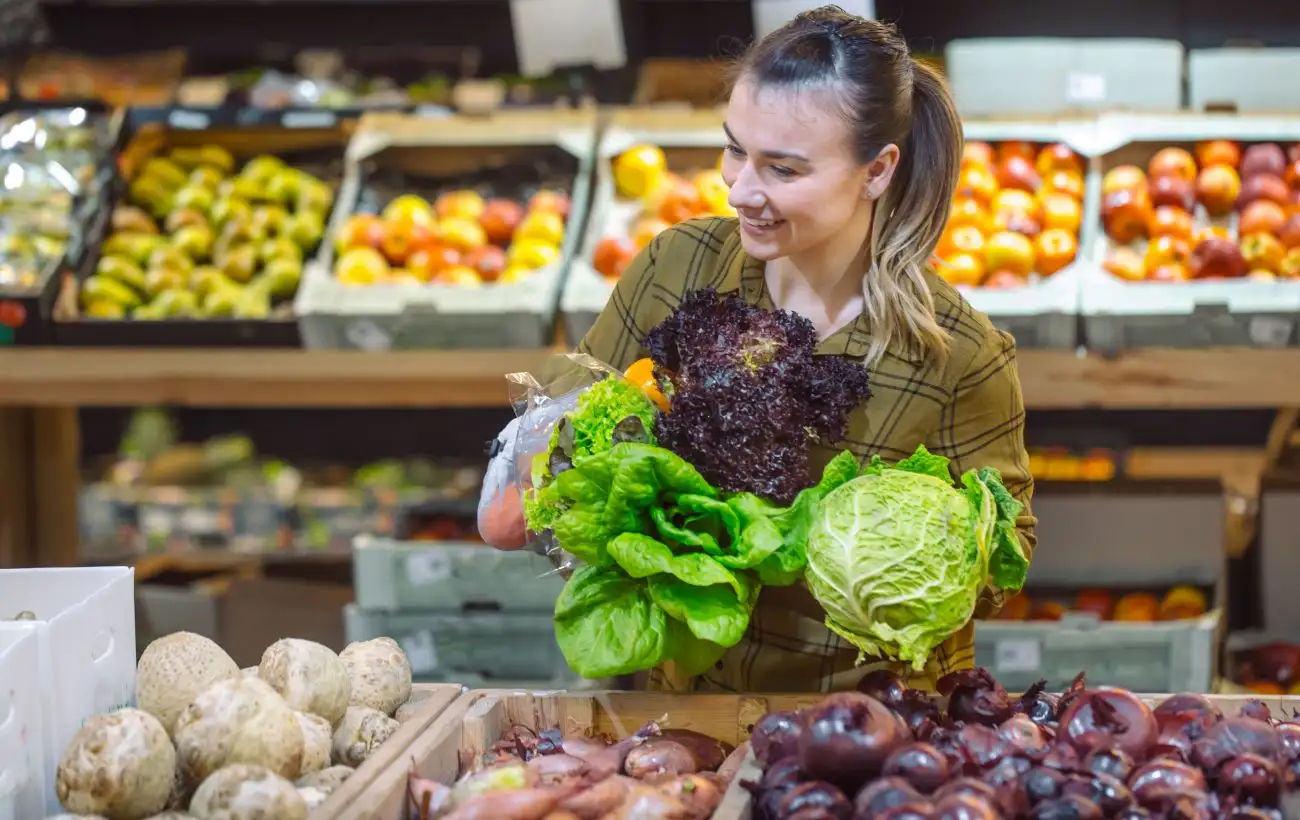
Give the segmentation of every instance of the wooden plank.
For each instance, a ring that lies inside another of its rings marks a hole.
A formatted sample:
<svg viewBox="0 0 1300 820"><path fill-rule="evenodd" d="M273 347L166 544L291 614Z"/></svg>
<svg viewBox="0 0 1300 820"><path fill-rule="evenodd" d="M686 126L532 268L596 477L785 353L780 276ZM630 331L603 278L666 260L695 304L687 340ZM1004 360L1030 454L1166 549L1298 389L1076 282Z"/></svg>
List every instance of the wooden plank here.
<svg viewBox="0 0 1300 820"><path fill-rule="evenodd" d="M145 403L242 407L473 407L500 406L506 402L505 372L538 370L554 350L474 350L367 353L354 351L100 350L29 349L0 351L0 405L132 405ZM1300 350L1222 349L1171 350L1153 349L1127 353L1116 359L1076 355L1070 351L1019 351L1019 370L1026 406L1035 409L1102 408L1300 408Z"/></svg>
<svg viewBox="0 0 1300 820"><path fill-rule="evenodd" d="M27 409L0 407L0 568L32 566L33 538L30 475L31 464L30 443L30 413Z"/></svg>
<svg viewBox="0 0 1300 820"><path fill-rule="evenodd" d="M414 684L411 698L421 698L420 705L415 715L404 721L398 730L386 741L335 791L310 815L311 820L333 820L348 816L353 804L365 791L375 777L401 764L409 747L450 707L463 696L463 688L454 684Z"/></svg>
<svg viewBox="0 0 1300 820"><path fill-rule="evenodd" d="M81 561L78 499L81 485L81 445L79 421L76 406L44 406L30 410L32 436L30 472L32 499L31 524L33 543L31 550L37 566L76 566Z"/></svg>

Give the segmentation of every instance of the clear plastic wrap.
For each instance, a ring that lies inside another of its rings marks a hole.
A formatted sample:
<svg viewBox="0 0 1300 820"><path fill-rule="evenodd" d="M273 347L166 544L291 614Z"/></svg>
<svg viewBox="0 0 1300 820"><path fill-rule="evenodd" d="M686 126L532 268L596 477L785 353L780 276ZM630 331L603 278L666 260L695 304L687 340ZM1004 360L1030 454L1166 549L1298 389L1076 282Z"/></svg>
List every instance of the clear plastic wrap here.
<svg viewBox="0 0 1300 820"><path fill-rule="evenodd" d="M557 423L578 408L579 397L593 385L609 377L622 378L620 372L587 354L567 353L552 357L539 376L526 372L506 374L515 416L493 443L478 507L478 529L486 542L501 549L527 548L552 558L562 572L571 569L573 558L562 552L549 533L529 531L525 523L525 497L546 471L546 462L537 459L550 451Z"/></svg>

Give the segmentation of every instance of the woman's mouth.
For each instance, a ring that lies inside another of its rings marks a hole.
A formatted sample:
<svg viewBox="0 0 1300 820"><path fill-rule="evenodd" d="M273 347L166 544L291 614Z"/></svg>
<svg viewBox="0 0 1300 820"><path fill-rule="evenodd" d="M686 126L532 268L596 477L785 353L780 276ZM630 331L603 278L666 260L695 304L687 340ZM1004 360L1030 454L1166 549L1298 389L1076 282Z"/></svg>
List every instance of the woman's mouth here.
<svg viewBox="0 0 1300 820"><path fill-rule="evenodd" d="M748 235L755 236L764 236L771 233L784 224L785 220L764 220L756 219L742 215L740 220L743 228Z"/></svg>

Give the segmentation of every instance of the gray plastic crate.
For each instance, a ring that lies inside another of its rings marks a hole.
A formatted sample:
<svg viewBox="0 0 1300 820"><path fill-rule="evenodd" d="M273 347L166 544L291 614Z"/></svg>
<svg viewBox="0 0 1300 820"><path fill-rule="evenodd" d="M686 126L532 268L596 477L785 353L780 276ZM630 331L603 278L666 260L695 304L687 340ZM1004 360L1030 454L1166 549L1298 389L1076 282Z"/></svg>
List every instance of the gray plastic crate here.
<svg viewBox="0 0 1300 820"><path fill-rule="evenodd" d="M1300 48L1219 48L1190 50L1188 54L1188 94L1190 108L1199 111L1212 106L1233 106L1240 112L1261 111L1295 111L1300 109L1300 87L1293 81L1300 69Z"/></svg>
<svg viewBox="0 0 1300 820"><path fill-rule="evenodd" d="M1109 685L1140 692L1209 692L1213 690L1217 633L1221 611L1215 610L1197 620L1147 624L1103 622L1085 619L1041 623L1001 621L979 621L975 630L976 664L988 669L1009 691L1021 691L1041 679L1046 679L1050 691L1061 691L1080 672L1086 672L1089 685Z"/></svg>
<svg viewBox="0 0 1300 820"><path fill-rule="evenodd" d="M345 631L349 641L369 640L378 637L391 637L401 645L409 658L415 678L422 682L462 682L470 679L477 684L494 686L496 682L579 680L569 669L554 638L553 611L549 610L526 614L405 612L401 613L367 612L353 603L344 608Z"/></svg>
<svg viewBox="0 0 1300 820"><path fill-rule="evenodd" d="M306 348L419 349L546 347L551 341L565 276L580 236L589 200L590 172L596 136L596 116L576 113L570 118L545 119L505 114L486 119L458 118L443 120L388 118L383 126L360 130L348 147L348 169L337 201L347 204L334 210L320 254L306 266L295 306ZM472 153L484 166L509 163L511 153L555 145L576 159L576 171L570 192L570 211L559 260L525 280L510 284L495 283L473 288L426 284L395 284L352 287L338 283L333 276L334 251L332 239L345 224L362 189L366 165L399 167L421 172L447 172L455 163L438 161L437 154Z"/></svg>
<svg viewBox="0 0 1300 820"><path fill-rule="evenodd" d="M484 545L453 542L403 542L369 536L358 536L353 543L354 580L357 606L369 612L392 612L412 610L456 612L489 609L504 612L551 612L565 583L547 558L528 551L500 551Z"/></svg>

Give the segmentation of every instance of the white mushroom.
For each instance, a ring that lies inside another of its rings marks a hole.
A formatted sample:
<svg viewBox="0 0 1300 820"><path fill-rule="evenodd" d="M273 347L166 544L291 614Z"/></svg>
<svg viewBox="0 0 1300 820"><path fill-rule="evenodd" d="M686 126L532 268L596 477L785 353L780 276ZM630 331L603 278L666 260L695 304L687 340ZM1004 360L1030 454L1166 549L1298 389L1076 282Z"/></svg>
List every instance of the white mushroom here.
<svg viewBox="0 0 1300 820"><path fill-rule="evenodd" d="M208 638L189 632L177 632L154 640L143 652L138 663L136 677L137 704L139 708L155 716L173 737L176 719L197 696L218 681L233 679L239 676L239 668L226 652Z"/></svg>
<svg viewBox="0 0 1300 820"><path fill-rule="evenodd" d="M265 650L257 674L278 692L293 709L322 716L333 727L341 720L348 706L351 692L348 671L338 655L322 644L301 639L288 638L277 641Z"/></svg>
<svg viewBox="0 0 1300 820"><path fill-rule="evenodd" d="M367 641L350 643L340 655L348 674L351 692L350 703L354 706L370 707L390 716L411 696L412 672L409 660L399 645L391 638L383 637Z"/></svg>
<svg viewBox="0 0 1300 820"><path fill-rule="evenodd" d="M294 712L270 686L260 679L237 677L216 683L197 697L177 720L175 734L177 749L188 777L194 782L201 782L223 767L238 763L262 766L283 778L296 778L300 775L304 743L303 734Z"/></svg>
<svg viewBox="0 0 1300 820"><path fill-rule="evenodd" d="M172 788L176 764L176 753L160 721L147 712L131 707L92 716L80 727L63 753L56 773L56 794L64 809L76 814L98 814L110 820L140 820L165 809Z"/></svg>

